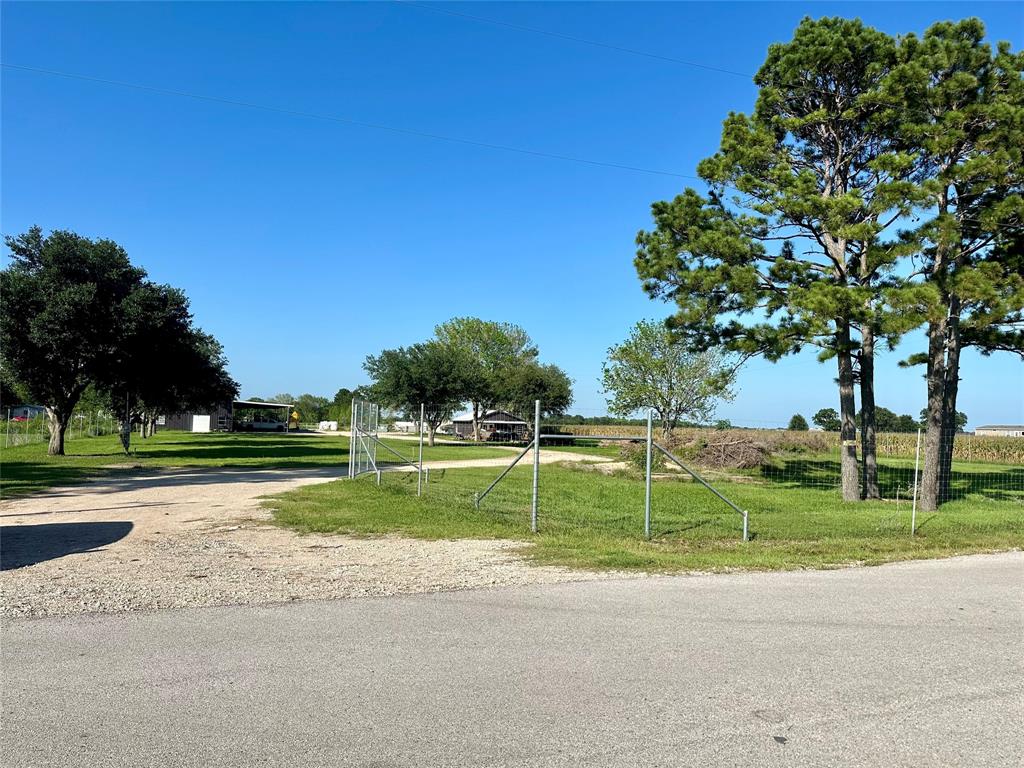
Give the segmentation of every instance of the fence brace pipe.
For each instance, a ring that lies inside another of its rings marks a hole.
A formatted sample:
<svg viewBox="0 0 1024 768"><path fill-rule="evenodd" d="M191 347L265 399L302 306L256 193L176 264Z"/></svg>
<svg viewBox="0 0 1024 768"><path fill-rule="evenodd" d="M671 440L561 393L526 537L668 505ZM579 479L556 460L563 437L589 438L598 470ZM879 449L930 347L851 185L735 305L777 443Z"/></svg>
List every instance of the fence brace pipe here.
<svg viewBox="0 0 1024 768"><path fill-rule="evenodd" d="M743 541L749 541L748 516L748 512L740 508L707 482L699 475L680 461L671 453L659 444L655 444L658 449L670 460L690 475L735 511L743 517Z"/></svg>
<svg viewBox="0 0 1024 768"><path fill-rule="evenodd" d="M512 463L481 493L476 494L474 501L474 507L479 508L480 503L487 495L515 466L534 446L532 444L525 447Z"/></svg>

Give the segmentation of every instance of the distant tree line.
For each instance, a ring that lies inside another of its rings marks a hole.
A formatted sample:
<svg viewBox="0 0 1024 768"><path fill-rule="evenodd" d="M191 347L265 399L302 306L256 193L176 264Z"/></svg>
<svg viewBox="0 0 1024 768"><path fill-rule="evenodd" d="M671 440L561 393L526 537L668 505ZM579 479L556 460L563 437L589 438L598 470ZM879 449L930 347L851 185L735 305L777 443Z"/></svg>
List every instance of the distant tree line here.
<svg viewBox="0 0 1024 768"><path fill-rule="evenodd" d="M887 433L911 433L927 427L927 409L922 409L918 420L907 414L899 415L889 409L878 406L875 411L876 425L878 432ZM822 408L813 415L812 420L815 425L823 431L836 432L841 431L841 420L836 410L832 408ZM956 414L955 425L956 431L962 432L968 421L968 416L961 411ZM854 421L859 429L862 423L862 412L858 412ZM798 414L792 418L804 419ZM808 428L805 420L803 430Z"/></svg>

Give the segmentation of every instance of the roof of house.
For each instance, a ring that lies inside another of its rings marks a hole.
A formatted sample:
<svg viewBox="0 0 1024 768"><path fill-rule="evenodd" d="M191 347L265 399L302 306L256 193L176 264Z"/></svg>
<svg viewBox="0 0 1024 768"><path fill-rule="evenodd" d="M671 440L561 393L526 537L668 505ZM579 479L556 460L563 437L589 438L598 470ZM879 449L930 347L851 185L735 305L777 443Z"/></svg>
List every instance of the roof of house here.
<svg viewBox="0 0 1024 768"><path fill-rule="evenodd" d="M977 430L1024 430L1024 425L984 425L974 428Z"/></svg>
<svg viewBox="0 0 1024 768"><path fill-rule="evenodd" d="M491 410L484 413L480 416L480 423L501 424L526 424L526 421L502 410ZM472 423L472 412L467 412L456 415L451 419L453 423Z"/></svg>

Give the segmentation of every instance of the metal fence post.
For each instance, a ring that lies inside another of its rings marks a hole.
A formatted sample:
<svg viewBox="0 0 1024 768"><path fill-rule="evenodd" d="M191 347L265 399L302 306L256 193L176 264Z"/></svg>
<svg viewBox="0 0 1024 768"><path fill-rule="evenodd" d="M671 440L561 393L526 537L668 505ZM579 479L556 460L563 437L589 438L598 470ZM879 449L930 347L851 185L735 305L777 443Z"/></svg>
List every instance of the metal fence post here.
<svg viewBox="0 0 1024 768"><path fill-rule="evenodd" d="M424 426L425 404L421 403L419 429L418 469L417 490L417 496L422 496L423 465L423 438Z"/></svg>
<svg viewBox="0 0 1024 768"><path fill-rule="evenodd" d="M540 415L541 407L539 398L535 403L534 454L532 493L531 526L532 533L536 533L538 529L538 501L539 479L540 453Z"/></svg>
<svg viewBox="0 0 1024 768"><path fill-rule="evenodd" d="M915 535L916 529L916 508L918 493L918 476L921 438L921 429L919 428L917 434L917 442L915 452L914 485L912 507L911 536Z"/></svg>
<svg viewBox="0 0 1024 768"><path fill-rule="evenodd" d="M355 446L355 417L356 401L354 397L352 400L350 414L350 444L348 468L348 475L351 480L354 476Z"/></svg>
<svg viewBox="0 0 1024 768"><path fill-rule="evenodd" d="M647 416L646 449L645 492L645 506L644 529L645 538L650 539L651 535L652 468L653 436L653 409L649 409Z"/></svg>

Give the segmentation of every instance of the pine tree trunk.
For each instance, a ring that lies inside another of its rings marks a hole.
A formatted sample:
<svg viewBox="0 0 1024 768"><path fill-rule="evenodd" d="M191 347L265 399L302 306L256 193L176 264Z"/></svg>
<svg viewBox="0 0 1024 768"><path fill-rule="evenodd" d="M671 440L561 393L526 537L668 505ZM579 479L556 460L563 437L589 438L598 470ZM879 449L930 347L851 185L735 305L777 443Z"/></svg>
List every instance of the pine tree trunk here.
<svg viewBox="0 0 1024 768"><path fill-rule="evenodd" d="M65 455L65 434L68 426L69 414L59 409L47 407L48 424L49 432L48 455L55 456L61 456Z"/></svg>
<svg viewBox="0 0 1024 768"><path fill-rule="evenodd" d="M924 447L924 463L920 481L919 509L923 511L933 511L937 509L940 495L940 477L944 414L946 368L945 347L947 320L929 322L928 329L928 364L926 377L927 389L926 417Z"/></svg>
<svg viewBox="0 0 1024 768"><path fill-rule="evenodd" d="M842 498L846 501L856 501L860 500L855 415L854 373L850 348L850 327L845 321L839 321L838 326L837 341L839 350L837 354L841 428L840 435L840 461Z"/></svg>
<svg viewBox="0 0 1024 768"><path fill-rule="evenodd" d="M949 325L946 336L946 367L944 379L943 408L941 451L939 464L938 495L939 504L951 498L951 479L954 442L957 431L957 402L959 382L959 367L961 344L959 324L960 302L958 297L952 296L950 303Z"/></svg>
<svg viewBox="0 0 1024 768"><path fill-rule="evenodd" d="M876 437L876 410L874 388L874 330L866 326L862 334L862 345L860 355L861 430L863 486L862 491L864 499L877 499L881 497L878 480Z"/></svg>

